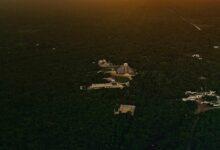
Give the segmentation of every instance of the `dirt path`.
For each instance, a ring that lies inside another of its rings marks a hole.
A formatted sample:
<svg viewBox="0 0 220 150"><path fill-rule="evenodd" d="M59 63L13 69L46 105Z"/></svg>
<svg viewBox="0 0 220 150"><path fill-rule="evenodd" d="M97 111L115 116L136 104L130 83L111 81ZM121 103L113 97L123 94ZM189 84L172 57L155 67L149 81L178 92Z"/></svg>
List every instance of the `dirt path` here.
<svg viewBox="0 0 220 150"><path fill-rule="evenodd" d="M193 124L191 129L190 134L191 135L188 143L187 150L191 150L192 149L192 145L194 140L193 140L195 132L196 127L201 117L199 116L201 115L198 115Z"/></svg>

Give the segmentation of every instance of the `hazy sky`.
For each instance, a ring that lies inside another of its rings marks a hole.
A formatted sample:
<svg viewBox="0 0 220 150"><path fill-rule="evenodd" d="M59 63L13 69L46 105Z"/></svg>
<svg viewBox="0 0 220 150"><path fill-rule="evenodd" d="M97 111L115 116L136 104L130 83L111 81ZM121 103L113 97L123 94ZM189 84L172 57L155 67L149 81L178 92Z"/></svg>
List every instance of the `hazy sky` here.
<svg viewBox="0 0 220 150"><path fill-rule="evenodd" d="M166 5L168 6L172 4L177 5L185 5L197 8L196 7L198 4L209 5L209 3L214 3L215 7L219 6L220 8L220 0L0 0L0 13L3 12L11 13L26 12L34 12L32 11L42 12L47 13L45 12L58 11L62 12L69 11L74 11L74 9L79 9L83 8L90 9L102 9L106 7L111 8L124 6L141 5L144 3L144 5Z"/></svg>

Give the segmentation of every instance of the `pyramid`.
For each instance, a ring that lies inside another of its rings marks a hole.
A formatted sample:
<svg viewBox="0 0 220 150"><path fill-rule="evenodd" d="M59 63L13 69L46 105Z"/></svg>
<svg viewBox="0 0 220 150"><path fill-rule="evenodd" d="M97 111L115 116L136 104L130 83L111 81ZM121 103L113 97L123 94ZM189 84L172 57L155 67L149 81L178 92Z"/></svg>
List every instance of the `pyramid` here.
<svg viewBox="0 0 220 150"><path fill-rule="evenodd" d="M124 63L124 64L120 66L117 70L117 73L120 74L127 74L134 75L134 70L127 64L129 63Z"/></svg>

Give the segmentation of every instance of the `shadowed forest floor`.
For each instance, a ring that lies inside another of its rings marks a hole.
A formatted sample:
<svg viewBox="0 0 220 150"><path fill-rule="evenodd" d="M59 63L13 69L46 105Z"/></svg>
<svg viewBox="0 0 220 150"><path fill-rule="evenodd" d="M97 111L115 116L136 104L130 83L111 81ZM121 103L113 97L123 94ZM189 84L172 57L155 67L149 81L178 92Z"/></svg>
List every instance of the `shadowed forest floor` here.
<svg viewBox="0 0 220 150"><path fill-rule="evenodd" d="M50 2L21 0L21 2L1 0L0 5L0 66L1 70L0 81L0 106L1 110L0 125L0 149L107 149L133 150L150 149L193 149L204 150L208 149L217 150L220 145L220 110L211 110L205 113L199 114L199 121L194 113L196 105L191 103L186 103L181 101L185 91L190 90L194 91L199 90L201 86L209 90L214 90L220 95L220 49L214 49L213 45L220 45L220 5L218 1L209 2L205 0L201 1L185 2L180 4L171 0L159 0L155 2L151 0L114 0L105 2L84 0L80 2L67 0ZM131 87L123 91L111 90L92 91L87 92L79 90L79 86L97 81L101 78L96 73L98 69L97 65L92 62L103 58L107 59L116 64L127 62L139 73L131 83ZM113 116L114 108L121 103L127 103L136 105L136 111L134 117L124 116ZM204 59L200 61L191 58L191 54L199 53ZM198 79L203 75L208 79L202 82ZM195 28L192 23L203 29L201 31ZM193 130L193 138L191 132L194 122L197 122Z"/></svg>

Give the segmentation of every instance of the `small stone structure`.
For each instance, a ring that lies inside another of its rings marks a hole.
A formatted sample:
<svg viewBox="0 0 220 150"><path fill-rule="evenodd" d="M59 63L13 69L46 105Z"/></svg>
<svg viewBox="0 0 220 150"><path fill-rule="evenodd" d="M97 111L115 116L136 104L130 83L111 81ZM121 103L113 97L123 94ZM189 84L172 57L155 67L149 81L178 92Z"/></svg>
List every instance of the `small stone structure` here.
<svg viewBox="0 0 220 150"><path fill-rule="evenodd" d="M220 96L217 95L215 91L202 92L198 92L186 91L185 94L187 96L186 98L182 98L183 101L195 101L197 103L197 107L196 114L203 112L205 112L212 109L220 108Z"/></svg>
<svg viewBox="0 0 220 150"><path fill-rule="evenodd" d="M88 87L84 86L80 86L80 89L83 90L91 90L106 89L122 89L129 86L129 82L125 83L112 82L110 83L106 83L92 84L89 86Z"/></svg>
<svg viewBox="0 0 220 150"><path fill-rule="evenodd" d="M108 62L104 59L100 60L98 62L99 67L104 68L113 67L113 64L109 62Z"/></svg>
<svg viewBox="0 0 220 150"><path fill-rule="evenodd" d="M200 60L204 59L198 54L193 54L192 57L193 58Z"/></svg>
<svg viewBox="0 0 220 150"><path fill-rule="evenodd" d="M220 47L220 46L215 45L215 46L212 47L215 49L219 49Z"/></svg>
<svg viewBox="0 0 220 150"><path fill-rule="evenodd" d="M127 105L121 104L117 111L114 111L115 116L116 115L130 113L133 117L135 110L136 106L132 105Z"/></svg>

